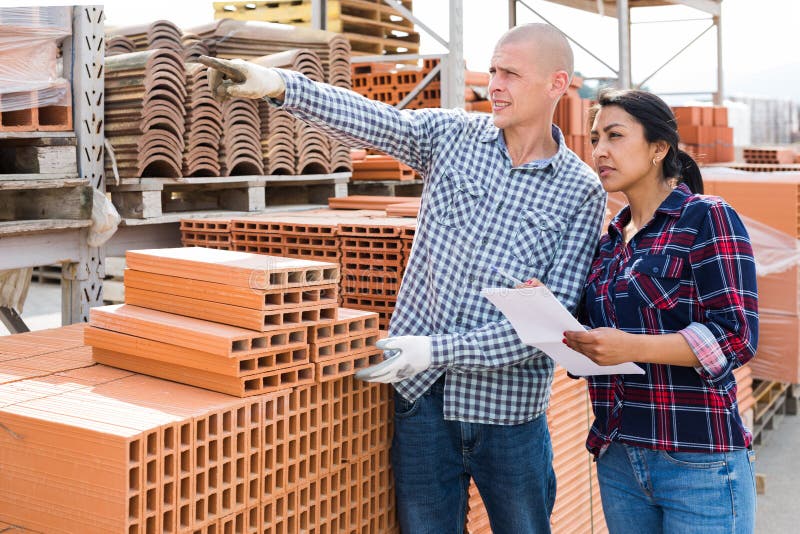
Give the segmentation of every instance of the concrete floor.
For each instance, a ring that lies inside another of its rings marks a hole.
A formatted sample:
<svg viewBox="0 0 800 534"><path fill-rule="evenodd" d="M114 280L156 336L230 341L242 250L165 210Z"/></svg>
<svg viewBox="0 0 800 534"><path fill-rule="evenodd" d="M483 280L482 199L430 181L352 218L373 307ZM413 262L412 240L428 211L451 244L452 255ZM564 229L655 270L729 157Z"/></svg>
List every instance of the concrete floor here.
<svg viewBox="0 0 800 534"><path fill-rule="evenodd" d="M762 443L756 447L756 472L766 477L766 493L758 496L758 505L756 534L782 534L800 532L800 462L800 416L788 415L782 418L775 428L762 435ZM54 283L32 283L22 314L24 320L31 330L57 327L61 325L60 312L61 291L59 285ZM0 336L9 333L0 323Z"/></svg>

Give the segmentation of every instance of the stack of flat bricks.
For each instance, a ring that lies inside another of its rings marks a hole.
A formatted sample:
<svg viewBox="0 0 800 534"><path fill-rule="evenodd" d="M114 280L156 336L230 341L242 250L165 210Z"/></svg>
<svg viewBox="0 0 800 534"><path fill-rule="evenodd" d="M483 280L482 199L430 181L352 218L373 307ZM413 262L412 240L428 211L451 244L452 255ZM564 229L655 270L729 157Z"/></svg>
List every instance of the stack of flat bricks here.
<svg viewBox="0 0 800 534"><path fill-rule="evenodd" d="M766 164L781 165L794 164L798 154L790 147L757 147L753 146L743 148L743 156L746 163L751 164Z"/></svg>
<svg viewBox="0 0 800 534"><path fill-rule="evenodd" d="M225 250L231 250L231 244L230 219L184 219L180 220L181 242L182 246L195 246Z"/></svg>
<svg viewBox="0 0 800 534"><path fill-rule="evenodd" d="M353 159L353 171L351 180L413 180L417 176L413 169L390 156L384 155L366 155L361 159Z"/></svg>
<svg viewBox="0 0 800 534"><path fill-rule="evenodd" d="M127 252L125 278L125 302L132 306L95 308L86 335L87 343L95 347L95 358L99 362L239 396L255 395L315 381L315 366L309 358L308 327L337 320L337 299L338 265L195 247Z"/></svg>
<svg viewBox="0 0 800 534"><path fill-rule="evenodd" d="M734 161L733 128L728 126L728 113L725 107L698 106L672 107L676 118L680 140L686 150L699 164Z"/></svg>
<svg viewBox="0 0 800 534"><path fill-rule="evenodd" d="M89 362L92 348L82 345L83 325L7 337L0 341L0 424L0 469L5 474L0 489L0 523L18 530L54 533L161 532L193 533L397 532L393 482L388 457L392 432L390 387L362 382L347 375L243 399ZM366 331L371 326L363 317L334 330L339 336ZM104 320L119 322L118 309L104 314ZM218 343L212 332L204 341Z"/></svg>

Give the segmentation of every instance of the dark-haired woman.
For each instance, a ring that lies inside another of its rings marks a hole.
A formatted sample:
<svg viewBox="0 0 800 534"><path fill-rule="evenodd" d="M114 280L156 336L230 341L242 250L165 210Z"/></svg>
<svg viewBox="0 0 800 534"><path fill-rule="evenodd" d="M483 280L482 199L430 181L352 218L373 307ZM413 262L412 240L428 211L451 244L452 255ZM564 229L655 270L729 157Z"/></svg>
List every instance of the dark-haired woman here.
<svg viewBox="0 0 800 534"><path fill-rule="evenodd" d="M733 371L755 355L758 332L757 295L755 265L748 235L736 212L719 197L702 196L701 172L690 156L679 150L675 117L663 100L647 92L631 90L601 93L591 128L594 165L607 192L624 192L629 204L616 215L602 239L586 285L582 319L592 330L565 333L565 344L603 365L634 361L646 370L644 375L613 375L588 378L595 419L586 446L596 458L604 512L610 533L706 533L752 533L755 519L755 491L751 435L739 417Z"/></svg>

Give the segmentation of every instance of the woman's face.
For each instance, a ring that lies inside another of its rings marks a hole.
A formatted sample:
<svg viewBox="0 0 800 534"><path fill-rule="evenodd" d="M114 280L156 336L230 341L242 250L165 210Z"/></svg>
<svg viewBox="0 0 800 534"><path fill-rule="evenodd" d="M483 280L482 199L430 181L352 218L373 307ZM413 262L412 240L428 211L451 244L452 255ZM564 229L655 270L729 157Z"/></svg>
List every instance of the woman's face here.
<svg viewBox="0 0 800 534"><path fill-rule="evenodd" d="M608 105L600 108L595 118L590 135L593 150L592 155L595 168L604 187L607 192L627 191L644 185L648 179L658 178L660 165L652 165L657 152L657 145L646 140L643 126L631 115L618 105Z"/></svg>

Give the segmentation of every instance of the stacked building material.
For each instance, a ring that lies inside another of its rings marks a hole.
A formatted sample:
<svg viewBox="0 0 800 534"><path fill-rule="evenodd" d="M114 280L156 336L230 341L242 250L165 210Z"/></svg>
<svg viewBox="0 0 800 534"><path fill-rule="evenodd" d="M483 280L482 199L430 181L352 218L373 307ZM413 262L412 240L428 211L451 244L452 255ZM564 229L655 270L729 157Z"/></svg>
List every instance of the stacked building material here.
<svg viewBox="0 0 800 534"><path fill-rule="evenodd" d="M112 37L106 39L106 46L105 55L109 56L133 52L136 51L136 45L130 38L119 35Z"/></svg>
<svg viewBox="0 0 800 534"><path fill-rule="evenodd" d="M120 38L124 38L126 45L128 41L132 43L135 51L164 48L177 51L182 53L184 48L182 42L182 31L172 22L165 20L159 20L148 24L113 28L106 28L106 38L118 43Z"/></svg>
<svg viewBox="0 0 800 534"><path fill-rule="evenodd" d="M181 241L182 246L196 246L216 249L231 250L231 242L230 219L212 219L183 219L180 221Z"/></svg>
<svg viewBox="0 0 800 534"><path fill-rule="evenodd" d="M371 99L394 105L400 103L439 63L439 59L425 59L422 68L410 66L398 69L394 64L384 63L357 63L352 66L352 76L353 90ZM487 98L487 88L489 81L488 73L465 70L465 110L470 111L491 112L491 105ZM441 78L437 75L417 96L406 105L405 109L437 108L441 106Z"/></svg>
<svg viewBox="0 0 800 534"><path fill-rule="evenodd" d="M581 99L578 90L583 86L583 79L578 76L574 76L567 91L560 99L555 110L554 122L561 130L567 146L572 150L585 162L592 164L589 136L588 113L591 102L587 99Z"/></svg>
<svg viewBox="0 0 800 534"><path fill-rule="evenodd" d="M200 56L209 55L209 51L208 48L199 36L189 33L184 33L182 39L184 58L185 62L197 62Z"/></svg>
<svg viewBox="0 0 800 534"><path fill-rule="evenodd" d="M68 6L2 8L0 12L0 81L0 135L13 132L56 131L69 131L73 129L71 81L63 76L72 69L71 58L64 58L62 52L72 42L72 9Z"/></svg>
<svg viewBox="0 0 800 534"><path fill-rule="evenodd" d="M411 180L415 179L416 174L412 168L387 155L376 155L365 155L365 157L360 159L353 159L353 171L351 180Z"/></svg>
<svg viewBox="0 0 800 534"><path fill-rule="evenodd" d="M733 129L728 126L728 117L727 108L715 106L685 106L672 108L678 124L678 133L685 150L692 155L697 162L702 164L734 161Z"/></svg>
<svg viewBox="0 0 800 534"><path fill-rule="evenodd" d="M309 259L339 263L341 252L338 238L336 221L328 217L321 217L311 214L299 217L295 214L277 214L266 216L252 217L244 219L232 219L231 224L232 244L233 250L276 255L292 258Z"/></svg>
<svg viewBox="0 0 800 534"><path fill-rule="evenodd" d="M266 167L270 168L270 153L278 154L279 162L275 168L282 168L288 158L288 140L293 146L293 174L326 174L331 172L332 155L329 138L316 128L302 121L295 119L285 111L274 109L262 109L259 115L267 117L267 128L262 127L262 133L266 130L268 137L261 139L261 146L267 150L262 153ZM253 59L253 62L266 67L273 67L294 70L302 73L311 79L320 82L325 80L325 74L319 56L313 51L296 49ZM261 102L259 106L269 108L267 102ZM290 127L292 131L290 135L286 135ZM277 131L269 129L274 125Z"/></svg>
<svg viewBox="0 0 800 534"><path fill-rule="evenodd" d="M350 195L345 197L330 197L328 200L328 205L330 209L365 210L385 210L397 204L405 204L421 200L416 197L394 197L380 196L358 195Z"/></svg>
<svg viewBox="0 0 800 534"><path fill-rule="evenodd" d="M742 216L749 233L757 262L759 319L760 331L757 355L749 364L755 379L794 383L800 383L800 284L800 259L796 242L800 237L800 173L738 172L720 167L706 166L703 170L705 193L722 197Z"/></svg>
<svg viewBox="0 0 800 534"><path fill-rule="evenodd" d="M187 90L185 127L182 169L183 176L220 176L220 142L223 132L223 122L222 109L218 101L213 98L208 82L207 69L199 63L186 63L186 84Z"/></svg>
<svg viewBox="0 0 800 534"><path fill-rule="evenodd" d="M363 218L349 220L338 225L338 234L341 240L342 256L342 284L341 289L343 306L380 313L381 328L388 330L389 322L395 306L407 259L401 236L410 223L402 219L382 218Z"/></svg>
<svg viewBox="0 0 800 534"><path fill-rule="evenodd" d="M220 143L220 169L223 176L244 175L264 175L264 167L260 140L261 126L257 102L252 99L238 98L226 99L222 106L222 139Z"/></svg>
<svg viewBox="0 0 800 534"><path fill-rule="evenodd" d="M116 167L122 177L144 176L181 177L184 145L186 88L184 64L180 53L166 49L155 49L107 57L105 68L105 125L106 137L113 147ZM106 172L112 177L111 156L106 154Z"/></svg>
<svg viewBox="0 0 800 534"><path fill-rule="evenodd" d="M380 2L366 2L358 0L328 0L326 7L327 20L326 28L331 31L341 33L349 42L356 54L375 54L416 53L419 49L419 34L414 31L414 23L392 7ZM311 27L311 0L301 0L290 2L214 2L215 19L233 19L245 21L260 21L289 24L302 27ZM412 5L411 0L403 0L401 5L411 11Z"/></svg>
<svg viewBox="0 0 800 534"><path fill-rule="evenodd" d="M755 164L767 164L782 165L795 163L796 154L793 148L789 147L757 147L751 146L743 148L743 156L746 163Z"/></svg>

